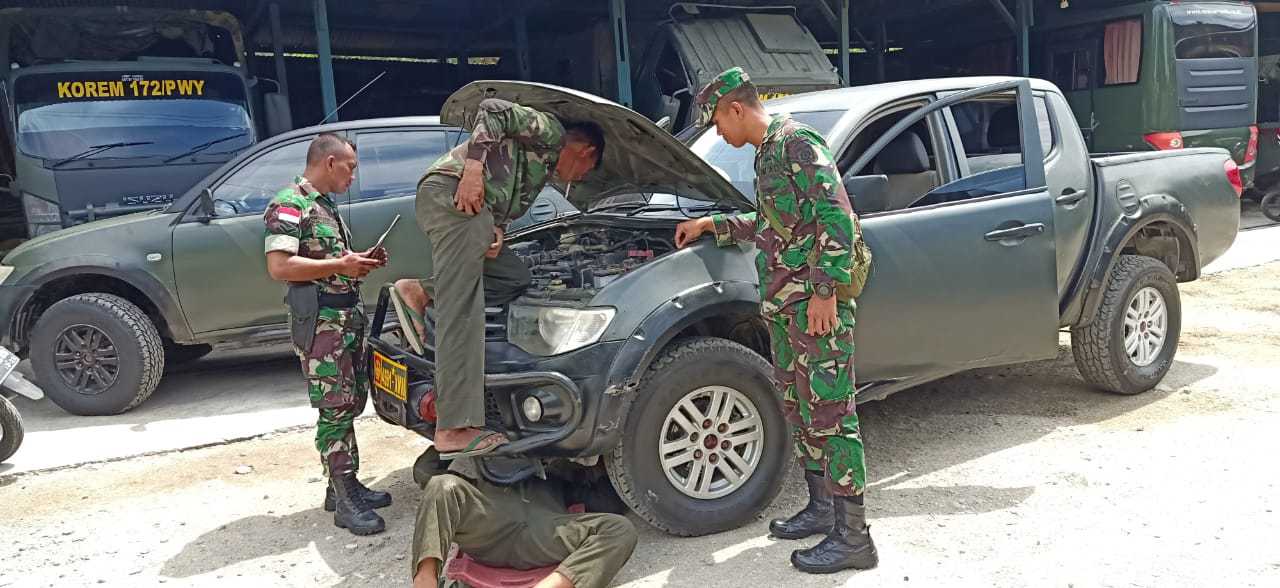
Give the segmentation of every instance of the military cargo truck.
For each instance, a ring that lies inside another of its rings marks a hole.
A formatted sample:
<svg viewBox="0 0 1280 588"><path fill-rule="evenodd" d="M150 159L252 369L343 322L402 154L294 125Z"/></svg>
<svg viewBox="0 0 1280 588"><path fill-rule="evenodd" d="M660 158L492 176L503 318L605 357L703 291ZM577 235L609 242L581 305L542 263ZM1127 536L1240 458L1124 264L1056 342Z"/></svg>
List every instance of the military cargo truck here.
<svg viewBox="0 0 1280 588"><path fill-rule="evenodd" d="M105 8L52 9L0 8L0 63L6 66L0 80L0 240L10 243L95 219L163 207L195 183L266 133L266 122L255 123L254 79L247 74L244 44L238 21L226 12ZM275 95L263 96L274 131L288 127L287 105Z"/></svg>

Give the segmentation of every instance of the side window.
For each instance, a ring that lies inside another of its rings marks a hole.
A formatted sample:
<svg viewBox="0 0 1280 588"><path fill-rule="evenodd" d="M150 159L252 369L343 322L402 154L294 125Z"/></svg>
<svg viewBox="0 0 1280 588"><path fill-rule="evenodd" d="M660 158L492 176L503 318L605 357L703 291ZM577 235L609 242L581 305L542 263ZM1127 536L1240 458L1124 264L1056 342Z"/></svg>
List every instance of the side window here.
<svg viewBox="0 0 1280 588"><path fill-rule="evenodd" d="M952 106L952 110L971 175L1005 167L1022 165L1020 127L1017 107L1011 96L1001 100L969 101ZM1054 134L1044 96L1034 96L1033 101L1035 107L1042 153L1047 157L1054 145Z"/></svg>
<svg viewBox="0 0 1280 588"><path fill-rule="evenodd" d="M1092 87L1093 64L1093 50L1081 48L1064 47L1052 51L1051 78L1053 82L1065 91L1074 91L1087 90Z"/></svg>
<svg viewBox="0 0 1280 588"><path fill-rule="evenodd" d="M369 200L414 194L418 182L429 165L447 151L447 134L442 131L386 131L380 132L361 133L356 140L360 163L356 176L360 186L359 200Z"/></svg>
<svg viewBox="0 0 1280 588"><path fill-rule="evenodd" d="M853 196L855 209L861 214L866 214L905 209L940 185L943 179L939 169L937 154L929 124L930 118L926 118L909 127L891 141L861 170L849 169L868 148L898 122L917 109L913 108L887 115L871 123L857 135L841 160L839 168L850 170L844 174L845 179L867 175L884 175L888 180L883 193L864 192Z"/></svg>
<svg viewBox="0 0 1280 588"><path fill-rule="evenodd" d="M304 169L310 137L279 147L258 157L232 174L213 190L215 217L227 217L262 213L275 195Z"/></svg>

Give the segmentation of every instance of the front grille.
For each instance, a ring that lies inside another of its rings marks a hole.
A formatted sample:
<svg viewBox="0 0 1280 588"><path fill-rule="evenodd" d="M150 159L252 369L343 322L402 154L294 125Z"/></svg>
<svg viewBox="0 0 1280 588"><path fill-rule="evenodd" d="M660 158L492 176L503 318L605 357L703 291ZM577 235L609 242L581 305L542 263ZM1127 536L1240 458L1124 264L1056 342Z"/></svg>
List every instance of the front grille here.
<svg viewBox="0 0 1280 588"><path fill-rule="evenodd" d="M507 342L507 306L500 307L485 307L485 340L488 342Z"/></svg>

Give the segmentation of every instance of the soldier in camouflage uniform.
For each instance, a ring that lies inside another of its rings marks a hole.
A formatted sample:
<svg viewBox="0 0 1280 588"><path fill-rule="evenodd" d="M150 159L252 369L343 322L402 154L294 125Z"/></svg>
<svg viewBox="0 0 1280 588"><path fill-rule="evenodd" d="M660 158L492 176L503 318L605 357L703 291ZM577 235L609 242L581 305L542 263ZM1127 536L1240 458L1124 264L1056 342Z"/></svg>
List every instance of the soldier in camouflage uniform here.
<svg viewBox="0 0 1280 588"><path fill-rule="evenodd" d="M484 455L508 441L501 433L485 430L483 378L485 305L499 305L518 297L531 282L527 266L502 243L507 224L523 215L554 172L561 182L572 183L597 166L604 151L603 131L595 124L584 122L563 124L555 116L503 100L493 98L480 101L469 140L442 156L427 169L419 185L416 202L416 220L429 241L433 276L426 280L400 280L395 291L420 316L432 299L436 309L436 364L435 385L439 418L434 439L437 449L448 458Z"/></svg>
<svg viewBox="0 0 1280 588"><path fill-rule="evenodd" d="M863 496L866 481L864 453L855 407L854 366L854 300L848 295L855 239L860 238L855 217L831 153L820 133L783 115L767 115L747 74L740 68L730 69L704 87L696 97L702 126L714 124L726 142L738 148L750 143L757 148L755 161L757 212L730 216L720 215L683 222L677 229L677 245L683 247L704 232L713 231L720 246L749 242L756 244L762 311L770 327L776 382L809 490L809 504L793 518L773 521L769 529L776 536L792 540L826 532L828 537L812 549L794 551L791 560L798 569L813 573L828 573L850 568L867 569L879 561L865 519Z"/></svg>
<svg viewBox="0 0 1280 588"><path fill-rule="evenodd" d="M386 524L372 509L390 505L390 494L367 489L356 479L360 459L352 421L364 410L369 389L364 368L366 319L359 295L360 278L387 262L385 249L360 253L350 251L351 237L329 193L346 192L353 178L357 160L352 144L333 134L321 134L313 141L308 152L306 171L276 195L265 211L266 236L265 245L270 276L290 284L291 321L303 326L295 328L295 350L301 360L312 407L320 410L315 439L324 473L330 481L324 503L325 510L335 512L335 524L361 536L381 532Z"/></svg>

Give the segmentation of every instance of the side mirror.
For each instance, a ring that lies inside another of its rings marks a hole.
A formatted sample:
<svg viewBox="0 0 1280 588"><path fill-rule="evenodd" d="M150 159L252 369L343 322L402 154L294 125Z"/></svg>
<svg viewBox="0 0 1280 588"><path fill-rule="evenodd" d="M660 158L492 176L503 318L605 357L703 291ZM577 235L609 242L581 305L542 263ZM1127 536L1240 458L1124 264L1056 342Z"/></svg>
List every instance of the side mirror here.
<svg viewBox="0 0 1280 588"><path fill-rule="evenodd" d="M846 177L843 181L844 187L850 198L856 213L861 215L885 211L889 203L888 179L885 174Z"/></svg>
<svg viewBox="0 0 1280 588"><path fill-rule="evenodd" d="M291 110L287 95L276 92L270 92L263 95L267 135L273 136L293 130Z"/></svg>
<svg viewBox="0 0 1280 588"><path fill-rule="evenodd" d="M673 123L672 117L668 116L664 116L657 121L656 120L656 125L663 130L669 133L673 132L672 131Z"/></svg>
<svg viewBox="0 0 1280 588"><path fill-rule="evenodd" d="M202 223L209 223L213 216L214 204L211 188L205 188L200 193L197 205L195 218Z"/></svg>

